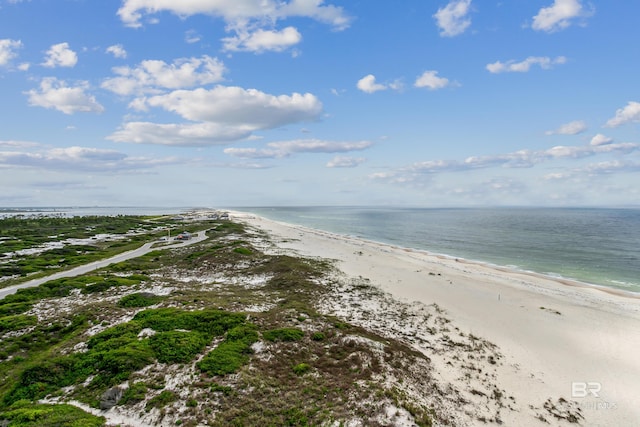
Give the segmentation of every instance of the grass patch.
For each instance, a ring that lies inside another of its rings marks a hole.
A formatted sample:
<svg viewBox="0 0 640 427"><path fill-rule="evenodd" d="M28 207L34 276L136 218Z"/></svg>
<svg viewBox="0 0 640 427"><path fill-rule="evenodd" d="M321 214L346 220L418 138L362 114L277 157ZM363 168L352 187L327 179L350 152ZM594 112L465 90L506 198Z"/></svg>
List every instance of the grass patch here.
<svg viewBox="0 0 640 427"><path fill-rule="evenodd" d="M304 331L296 328L281 328L277 329L274 329L263 332L263 336L266 340L274 342L280 341L281 342L290 342L297 341L301 340L304 336Z"/></svg>
<svg viewBox="0 0 640 427"><path fill-rule="evenodd" d="M141 382L136 382L134 383L130 383L128 388L124 392L118 404L127 406L135 404L144 400L148 389L145 383Z"/></svg>
<svg viewBox="0 0 640 427"><path fill-rule="evenodd" d="M191 360L198 354L202 352L208 343L207 337L203 334L198 332L176 331L167 331L165 332L160 332L154 335L149 339L151 348L152 348L158 361L162 363L185 363Z"/></svg>
<svg viewBox="0 0 640 427"><path fill-rule="evenodd" d="M255 329L252 325L244 325L230 330L224 341L206 355L197 365L198 368L209 375L225 375L237 372L244 364L248 362L251 352L251 345L258 340L258 335Z"/></svg>
<svg viewBox="0 0 640 427"><path fill-rule="evenodd" d="M292 371L297 375L303 375L311 370L311 366L309 364L305 363L300 363L298 364L293 366Z"/></svg>
<svg viewBox="0 0 640 427"><path fill-rule="evenodd" d="M13 427L36 427L49 426L90 427L99 427L104 426L106 421L104 417L97 417L71 405L63 404L55 405L37 404L27 401L17 402L5 411L0 413L0 425L6 425ZM3 420L8 423L3 424Z"/></svg>
<svg viewBox="0 0 640 427"><path fill-rule="evenodd" d="M168 390L164 390L158 395L149 400L145 406L145 410L148 412L155 408L162 408L167 405L177 400L178 396L173 392Z"/></svg>
<svg viewBox="0 0 640 427"><path fill-rule="evenodd" d="M151 293L145 292L138 292L140 293L135 293L125 296L118 301L117 306L123 308L136 308L147 307L156 304L162 300L162 297Z"/></svg>
<svg viewBox="0 0 640 427"><path fill-rule="evenodd" d="M253 253L250 249L243 247L238 247L233 249L233 252L243 255L250 255Z"/></svg>
<svg viewBox="0 0 640 427"><path fill-rule="evenodd" d="M0 317L0 333L10 331L14 331L26 328L37 324L37 317L30 315L13 315L13 316Z"/></svg>

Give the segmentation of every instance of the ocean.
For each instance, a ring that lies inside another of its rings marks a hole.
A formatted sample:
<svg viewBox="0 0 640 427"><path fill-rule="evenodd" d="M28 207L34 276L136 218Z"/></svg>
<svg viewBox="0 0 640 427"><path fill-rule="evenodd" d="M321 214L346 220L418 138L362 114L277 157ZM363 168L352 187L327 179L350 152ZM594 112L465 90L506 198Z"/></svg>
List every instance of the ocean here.
<svg viewBox="0 0 640 427"><path fill-rule="evenodd" d="M590 284L640 293L640 209L569 208L409 208L370 207L237 207L232 210L249 212L271 219L389 244L526 271L530 271L560 278L567 278ZM54 208L0 208L0 217L17 215L137 215L178 214L192 208L132 207L60 207Z"/></svg>
<svg viewBox="0 0 640 427"><path fill-rule="evenodd" d="M640 209L566 208L472 208L456 209L329 207L256 207L237 209L276 220L394 245L538 273L560 278L567 278L590 284L640 293Z"/></svg>

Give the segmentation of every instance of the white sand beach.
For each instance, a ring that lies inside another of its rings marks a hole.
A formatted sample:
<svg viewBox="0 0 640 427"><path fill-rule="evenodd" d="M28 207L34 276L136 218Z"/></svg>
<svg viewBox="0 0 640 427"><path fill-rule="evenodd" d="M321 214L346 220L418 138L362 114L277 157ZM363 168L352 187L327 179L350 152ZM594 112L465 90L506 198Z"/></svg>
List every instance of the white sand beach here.
<svg viewBox="0 0 640 427"><path fill-rule="evenodd" d="M494 343L501 356L499 364L484 361L473 364L477 377L490 374L496 390L510 398L500 410L500 421L506 425L570 425L571 414L576 414L580 425L593 426L640 426L640 297L631 294L626 295L553 278L410 250L273 221L250 214L234 212L232 217L269 233L279 248L305 256L333 259L346 277L364 279L402 303L428 306L436 304L450 322L450 329ZM483 393L474 391L474 378L463 374L450 363L451 353L429 354L428 348L416 346L431 358L441 380L466 394L470 401L469 407L480 407L487 403ZM393 329L394 318L377 320ZM468 423L486 425L469 414ZM367 327L366 320L351 316Z"/></svg>

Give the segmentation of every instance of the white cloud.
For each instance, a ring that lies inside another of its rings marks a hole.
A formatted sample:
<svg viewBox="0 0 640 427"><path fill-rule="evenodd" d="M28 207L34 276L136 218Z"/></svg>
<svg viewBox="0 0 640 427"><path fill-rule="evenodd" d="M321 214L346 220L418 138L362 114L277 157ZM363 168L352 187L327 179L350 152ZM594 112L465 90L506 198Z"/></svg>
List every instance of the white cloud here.
<svg viewBox="0 0 640 427"><path fill-rule="evenodd" d="M0 147L9 148L31 148L40 146L40 144L35 142L30 141L10 140L0 140Z"/></svg>
<svg viewBox="0 0 640 427"><path fill-rule="evenodd" d="M165 95L154 96L145 100L145 104L151 107L159 107L178 114L185 119L193 121L203 121L247 126L256 129L268 129L291 123L313 120L317 118L322 111L322 103L311 93L274 96L255 89L248 89L232 86L217 86L212 89L177 90Z"/></svg>
<svg viewBox="0 0 640 427"><path fill-rule="evenodd" d="M126 95L150 93L159 93L164 89L179 89L214 83L222 80L225 69L224 64L216 58L205 55L199 58L193 57L176 59L170 64L160 60L145 60L134 68L126 66L112 68L117 77L105 79L101 87L121 95Z"/></svg>
<svg viewBox="0 0 640 427"><path fill-rule="evenodd" d="M590 145L595 146L605 145L609 144L613 142L613 139L602 134L597 134L591 139L590 144Z"/></svg>
<svg viewBox="0 0 640 427"><path fill-rule="evenodd" d="M9 65L10 61L17 56L16 50L21 48L24 46L20 40L4 39L0 39L0 66L5 66Z"/></svg>
<svg viewBox="0 0 640 427"><path fill-rule="evenodd" d="M629 154L640 150L640 144L634 143L620 143L615 144L576 146L558 146L545 150L534 151L525 149L501 155L489 156L469 157L463 161L447 160L433 160L417 162L402 168L393 171L376 174L370 177L392 183L408 183L422 180L426 176L442 173L462 172L495 167L512 168L529 168L541 163L561 159L579 159L606 154Z"/></svg>
<svg viewBox="0 0 640 427"><path fill-rule="evenodd" d="M223 38L224 51L247 51L259 53L270 51L280 52L299 43L303 38L296 28L290 26L279 31L259 29L253 32L243 31L238 31L237 35L233 37Z"/></svg>
<svg viewBox="0 0 640 427"><path fill-rule="evenodd" d="M376 83L376 79L374 75L370 74L360 79L357 83L357 88L362 91L368 93L372 93L383 90L387 90L387 86L382 84Z"/></svg>
<svg viewBox="0 0 640 427"><path fill-rule="evenodd" d="M113 45L108 47L105 52L112 54L115 58L119 58L123 59L127 57L127 53L123 46L120 44L116 44L118 45Z"/></svg>
<svg viewBox="0 0 640 427"><path fill-rule="evenodd" d="M174 158L157 159L138 157L131 157L117 151L87 147L72 146L32 152L20 151L0 151L0 165L7 167L15 166L22 167L33 167L39 169L71 171L112 172L112 171L142 169L168 164L178 163Z"/></svg>
<svg viewBox="0 0 640 427"><path fill-rule="evenodd" d="M587 130L587 124L583 121L574 121L561 125L558 129L545 132L548 135L552 135L556 134L565 135L575 135L583 132Z"/></svg>
<svg viewBox="0 0 640 427"><path fill-rule="evenodd" d="M45 78L41 81L39 90L33 89L25 93L29 96L29 104L32 106L37 106L60 111L66 114L72 114L78 112L91 112L100 113L104 111L104 107L96 101L95 97L86 93L89 86L87 82L80 82L74 87L67 86L66 82L52 77Z"/></svg>
<svg viewBox="0 0 640 427"><path fill-rule="evenodd" d="M471 0L453 0L444 7L439 9L433 16L436 20L437 25L440 30L440 35L444 37L452 37L461 34L471 25L471 21L468 17L471 7Z"/></svg>
<svg viewBox="0 0 640 427"><path fill-rule="evenodd" d="M147 143L169 145L211 145L228 143L236 140L249 138L255 130L271 129L288 124L316 120L322 112L322 104L314 95L307 93L275 96L253 89L245 89L238 87L218 86L212 89L179 90L163 95L137 99L133 102L138 109L159 108L178 114L184 119L197 123L179 124L160 124L145 122L129 122L107 139L122 142Z"/></svg>
<svg viewBox="0 0 640 427"><path fill-rule="evenodd" d="M181 17L186 17L198 14L203 14L223 18L228 24L236 24L249 21L269 21L274 22L279 19L285 19L291 17L307 17L331 25L338 30L347 28L351 20L344 12L341 7L330 5L324 5L324 0L292 0L288 2L284 2L273 0L253 0L231 1L209 0L183 0L179 1L167 0L125 0L117 13L126 26L141 27L140 20L144 14L153 14L165 11L170 12Z"/></svg>
<svg viewBox="0 0 640 427"><path fill-rule="evenodd" d="M351 168L356 167L361 164L367 160L364 158L358 158L343 156L336 156L327 163L326 166L328 168Z"/></svg>
<svg viewBox="0 0 640 427"><path fill-rule="evenodd" d="M514 60L510 60L506 62L497 61L486 65L486 69L492 73L513 72L528 72L533 65L538 65L543 69L549 69L554 65L566 63L567 59L563 56L559 56L554 59L547 57L535 57L531 56L522 61L518 62Z"/></svg>
<svg viewBox="0 0 640 427"><path fill-rule="evenodd" d="M224 30L235 35L222 39L226 51L250 51L254 52L275 51L283 51L300 42L302 37L296 28L290 27L280 30L274 28L278 21L298 17L307 18L330 25L333 29L339 31L348 28L352 18L345 13L342 7L326 4L324 0L244 0L234 1L212 0L124 0L118 12L118 17L129 27L140 27L143 16L164 12L169 12L184 18L194 15L202 14L220 18L227 24ZM294 57L299 53L294 52Z"/></svg>
<svg viewBox="0 0 640 427"><path fill-rule="evenodd" d="M452 84L447 78L437 76L438 72L433 70L430 70L425 72L415 80L414 86L420 88L425 87L431 90L435 90L443 88Z"/></svg>
<svg viewBox="0 0 640 427"><path fill-rule="evenodd" d="M196 30L191 29L191 30L186 31L185 36L185 42L191 44L199 42L201 40L201 36L198 34Z"/></svg>
<svg viewBox="0 0 640 427"><path fill-rule="evenodd" d="M70 49L67 42L52 45L46 53L45 61L41 65L51 68L60 67L74 67L78 60L76 52Z"/></svg>
<svg viewBox="0 0 640 427"><path fill-rule="evenodd" d="M554 0L554 3L548 7L541 8L537 15L533 19L532 28L538 31L553 32L564 29L570 26L573 19L581 17L586 17L591 15L594 11L586 11L579 0Z"/></svg>
<svg viewBox="0 0 640 427"><path fill-rule="evenodd" d="M267 144L267 148L262 149L252 148L228 148L224 150L225 154L231 155L236 157L256 159L273 158L284 158L296 153L331 153L355 151L360 151L370 147L374 144L369 141L348 142L328 141L313 139L272 142Z"/></svg>
<svg viewBox="0 0 640 427"><path fill-rule="evenodd" d="M625 161L617 160L610 160L612 161L599 162L590 164L583 168L577 170L577 172L586 172L589 174L593 175L610 174L620 172L640 172L640 163L636 162Z"/></svg>
<svg viewBox="0 0 640 427"><path fill-rule="evenodd" d="M225 126L224 124L210 123L163 124L148 122L127 122L122 127L106 138L115 142L120 142L153 144L171 146L202 146L221 145L249 137L254 129L248 126Z"/></svg>
<svg viewBox="0 0 640 427"><path fill-rule="evenodd" d="M612 118L606 122L605 127L617 127L624 124L635 122L640 122L640 103L638 102L630 101L625 107L616 111L616 115Z"/></svg>

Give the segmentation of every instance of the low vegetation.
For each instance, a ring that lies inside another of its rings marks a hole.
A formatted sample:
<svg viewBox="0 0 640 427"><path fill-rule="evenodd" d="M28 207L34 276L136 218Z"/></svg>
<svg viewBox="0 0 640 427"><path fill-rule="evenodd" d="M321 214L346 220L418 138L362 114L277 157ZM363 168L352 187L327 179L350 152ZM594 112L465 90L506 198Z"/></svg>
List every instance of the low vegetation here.
<svg viewBox="0 0 640 427"><path fill-rule="evenodd" d="M436 420L444 425L451 421L433 408L442 392L431 383L428 358L405 344L322 313L317 304L332 284L330 262L264 252L268 239L232 221L207 222L208 241L178 250L161 250L109 267L89 275L51 281L0 301L0 425L54 425L62 413L79 426L104 425L104 420L62 403L75 400L99 409L107 394L116 397L114 403L134 417L145 416L157 423L191 425L341 425L357 420L365 426L393 425L392 412L406 414L414 425L429 426ZM70 307L65 311L44 314L41 307L53 304L57 307ZM415 399L406 391L417 386L426 397ZM172 290L161 295L148 291L152 285ZM45 398L60 402L49 405L30 403ZM82 295L92 296L82 305L72 305Z"/></svg>

